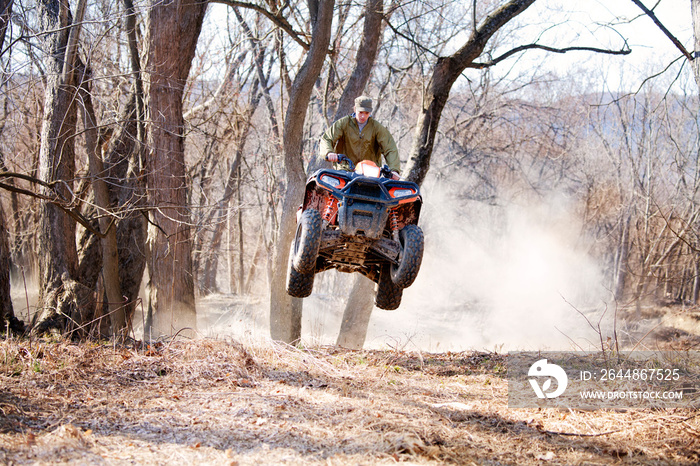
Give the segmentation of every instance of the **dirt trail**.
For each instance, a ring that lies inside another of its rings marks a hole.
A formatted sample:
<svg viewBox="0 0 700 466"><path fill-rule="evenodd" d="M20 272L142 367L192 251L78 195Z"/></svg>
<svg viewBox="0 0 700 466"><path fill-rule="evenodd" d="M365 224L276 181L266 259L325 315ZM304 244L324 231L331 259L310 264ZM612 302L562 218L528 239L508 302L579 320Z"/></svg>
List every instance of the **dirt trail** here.
<svg viewBox="0 0 700 466"><path fill-rule="evenodd" d="M399 461L414 464L698 464L700 460L700 415L691 411L571 412L508 409L504 356L493 353L408 353L396 351L343 351L330 348L301 349L270 344L244 346L238 343L204 339L145 347L114 347L107 344L11 340L0 340L0 464L213 464L234 465L287 464L392 464Z"/></svg>

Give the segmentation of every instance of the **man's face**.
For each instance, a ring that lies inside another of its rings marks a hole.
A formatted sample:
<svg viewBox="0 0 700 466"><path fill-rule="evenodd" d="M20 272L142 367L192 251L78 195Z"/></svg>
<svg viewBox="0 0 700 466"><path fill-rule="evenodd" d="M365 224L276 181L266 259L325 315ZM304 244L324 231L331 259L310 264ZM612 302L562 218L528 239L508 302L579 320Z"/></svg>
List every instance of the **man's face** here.
<svg viewBox="0 0 700 466"><path fill-rule="evenodd" d="M357 111L356 109L355 116L357 121L359 125L365 124L368 119L370 115L370 112L362 111Z"/></svg>

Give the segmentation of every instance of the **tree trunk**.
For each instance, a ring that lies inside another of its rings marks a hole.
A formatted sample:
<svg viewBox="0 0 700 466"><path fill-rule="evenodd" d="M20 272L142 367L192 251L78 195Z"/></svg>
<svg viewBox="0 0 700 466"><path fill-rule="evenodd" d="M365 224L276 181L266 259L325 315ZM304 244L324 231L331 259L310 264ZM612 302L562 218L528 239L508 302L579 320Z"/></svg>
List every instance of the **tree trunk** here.
<svg viewBox="0 0 700 466"><path fill-rule="evenodd" d="M383 0L367 0L364 15L363 35L356 54L355 66L339 100L334 119L334 121L352 112L354 104L354 99L363 93L365 89L378 54L379 45L383 30L382 19L384 15Z"/></svg>
<svg viewBox="0 0 700 466"><path fill-rule="evenodd" d="M11 298L10 274L11 266L11 256L8 237L5 222L4 212L0 204L0 332L5 331L6 328L20 332L24 331L24 325L15 316ZM0 0L0 49L4 48L4 40L9 19L11 14L13 0ZM0 151L0 170L5 170L3 155ZM3 73L3 82L5 77Z"/></svg>
<svg viewBox="0 0 700 466"><path fill-rule="evenodd" d="M624 297L624 293L627 282L627 275L629 270L629 266L628 262L629 258L629 232L631 220L631 214L628 214L622 225L623 230L622 231L620 241L618 258L615 273L615 278L614 297L619 303Z"/></svg>
<svg viewBox="0 0 700 466"><path fill-rule="evenodd" d="M106 174L102 158L97 130L97 120L90 93L88 82L84 82L79 85L82 108L83 120L89 163L89 168L95 200L95 206L98 210L99 220L99 230L104 236L101 240L102 274L107 300L107 311L111 325L111 334L121 340L126 336L127 326L126 309L123 301L119 277L119 260L116 227L116 218L111 215L111 205L108 187L104 178Z"/></svg>
<svg viewBox="0 0 700 466"><path fill-rule="evenodd" d="M141 69L136 31L136 16L132 0L124 0L126 16L125 26L129 44L129 51L132 71L134 75L134 94L123 114L123 124L119 125L110 142L105 160L109 178L116 181L119 189L110 189L112 206L131 204L136 208L144 206L146 196L145 183L141 175L145 166L144 153L145 142L143 85L141 75ZM142 213L132 209L117 224L117 234L120 280L120 286L127 303L126 315L128 320L132 318L139 298L139 294L146 264L146 250L147 224Z"/></svg>
<svg viewBox="0 0 700 466"><path fill-rule="evenodd" d="M417 120L413 145L405 172L408 180L421 184L428 172L436 135L442 113L454 83L464 70L469 66L480 56L491 37L503 26L530 6L536 0L510 0L487 17L474 31L464 46L451 56L438 58L423 95L422 108Z"/></svg>
<svg viewBox="0 0 700 466"><path fill-rule="evenodd" d="M374 305L375 290L373 281L360 274L356 274L354 284L347 303L343 317L339 334L336 344L342 347L355 350L359 350L363 347L366 337L369 322Z"/></svg>
<svg viewBox="0 0 700 466"><path fill-rule="evenodd" d="M314 85L321 71L327 52L330 41L334 6L334 0L309 0L309 8L311 12L312 32L311 45L304 63L292 84L283 132L285 166L286 170L286 191L284 197L274 260L270 302L270 325L272 338L290 343L298 341L301 336L301 299L288 296L285 287L286 273L289 250L294 235L297 209L303 199L305 176L302 157L303 129L308 105Z"/></svg>
<svg viewBox="0 0 700 466"><path fill-rule="evenodd" d="M7 27L9 23L11 16L13 0L0 0L0 50L4 49L4 40L6 35Z"/></svg>
<svg viewBox="0 0 700 466"><path fill-rule="evenodd" d="M182 110L185 84L188 76L207 5L206 1L184 0L169 2L151 0L148 14L146 78L148 151L147 164L148 202L152 209L149 214L149 269L151 282L149 291L151 315L149 321L151 327L145 330L150 336L172 335L184 328L196 329L196 318L192 261L192 243L184 152L184 120Z"/></svg>
<svg viewBox="0 0 700 466"><path fill-rule="evenodd" d="M10 253L9 244L2 205L0 205L0 333L4 332L8 329L15 332L24 332L24 324L15 317L11 296L10 277Z"/></svg>
<svg viewBox="0 0 700 466"><path fill-rule="evenodd" d="M108 143L99 140L98 146L103 146L105 154L103 179L108 180L109 208L121 210L119 221L115 224L118 264L118 278L119 298L126 323L130 322L136 307L146 261L145 253L146 245L146 225L142 214L137 209L143 207L144 190L139 179L139 165L138 122L136 114L136 97L133 93L126 107L120 115L120 123ZM101 241L90 231L84 230L78 241L79 261L77 280L88 288L97 290L97 296L101 296L97 286L103 266L103 255L101 249ZM100 228L97 221L92 225L96 231ZM97 213L93 208L92 215ZM112 284L116 291L117 286Z"/></svg>
<svg viewBox="0 0 700 466"><path fill-rule="evenodd" d="M74 104L75 89L63 80L64 61L71 21L66 3L58 0L43 0L38 3L43 35L44 49L48 51L46 63L46 88L39 157L39 178L48 183L60 181L53 190L42 188L42 194L52 197L56 195L68 202L73 200L72 189L75 170L74 149L74 139L76 123L76 108ZM76 230L75 223L67 214L51 203L42 200L40 207L39 238L39 304L40 310L33 321L38 322L37 331L41 332L53 327L69 329L81 325L83 321L80 310L83 306L83 301L89 299L88 294L74 281L77 269Z"/></svg>
<svg viewBox="0 0 700 466"><path fill-rule="evenodd" d="M695 79L700 88L700 61L697 54L700 49L700 0L691 0L691 12L694 35L694 42L695 46L694 49L696 54L692 63Z"/></svg>

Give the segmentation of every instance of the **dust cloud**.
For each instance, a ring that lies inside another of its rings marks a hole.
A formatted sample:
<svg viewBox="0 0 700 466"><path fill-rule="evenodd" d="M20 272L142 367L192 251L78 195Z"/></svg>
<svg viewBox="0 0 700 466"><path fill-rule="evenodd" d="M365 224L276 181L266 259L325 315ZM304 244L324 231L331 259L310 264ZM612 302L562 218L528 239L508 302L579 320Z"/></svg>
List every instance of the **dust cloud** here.
<svg viewBox="0 0 700 466"><path fill-rule="evenodd" d="M419 277L411 288L405 290L402 306L391 314L375 309L367 343L373 345L393 339L398 341L410 339L410 344L429 351L463 350L474 349L491 351L589 348L599 344L600 337L588 324L586 318L596 324L605 311L611 293L604 288L601 270L587 252L589 246L573 207L563 195L529 200L524 204L502 201L490 206L480 202L458 201L444 188L429 186L424 189L425 203L420 224L426 236L425 254Z"/></svg>
<svg viewBox="0 0 700 466"><path fill-rule="evenodd" d="M421 270L414 284L404 291L402 304L395 312L374 308L364 348L418 350L434 352L470 350L489 351L591 349L600 348L600 336L589 326L587 319L596 324L602 315L610 316L610 292L605 288L601 269L587 252L590 246L573 206L564 195L517 202L517 195L489 204L455 198L448 188L432 183L424 187L424 204L419 224L425 232L425 252ZM198 334L209 337L232 337L248 341L269 339L269 294L263 291L256 296L217 294L198 299ZM304 343L314 345L332 345L336 342L346 298L352 287L352 275L330 271L317 275L313 296L305 299L302 329ZM32 282L28 306L25 286L15 282L13 299L18 317L26 318L36 299ZM139 309L134 319L135 336L141 337L143 317ZM604 338L610 333L603 325ZM332 293L333 288L347 293Z"/></svg>
<svg viewBox="0 0 700 466"><path fill-rule="evenodd" d="M422 267L416 282L405 291L401 307L394 312L374 308L369 327L365 348L400 348L433 351L486 350L492 351L591 348L599 347L600 337L588 324L587 319L596 324L607 311L610 294L603 284L601 269L587 252L589 245L573 207L563 195L527 201L527 205L511 201L496 202L494 207L475 201L456 201L448 189L433 185L424 189L425 202L420 223L425 233L426 243ZM304 340L317 344L334 344L344 306L318 291L318 286L304 304Z"/></svg>

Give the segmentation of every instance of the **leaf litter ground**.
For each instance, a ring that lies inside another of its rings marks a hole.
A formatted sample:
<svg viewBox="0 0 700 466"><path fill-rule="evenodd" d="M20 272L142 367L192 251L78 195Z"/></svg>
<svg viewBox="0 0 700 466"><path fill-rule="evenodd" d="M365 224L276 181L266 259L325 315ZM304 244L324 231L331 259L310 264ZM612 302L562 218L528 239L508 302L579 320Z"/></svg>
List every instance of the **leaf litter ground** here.
<svg viewBox="0 0 700 466"><path fill-rule="evenodd" d="M700 464L700 413L688 410L664 411L592 412L508 409L505 356L494 353L465 352L440 354L396 351L351 351L328 347L301 349L272 343L243 345L238 342L207 339L152 345L116 346L104 343L74 343L63 341L8 339L0 341L0 464L212 464L216 465L309 464L337 465L352 464L561 464Z"/></svg>

